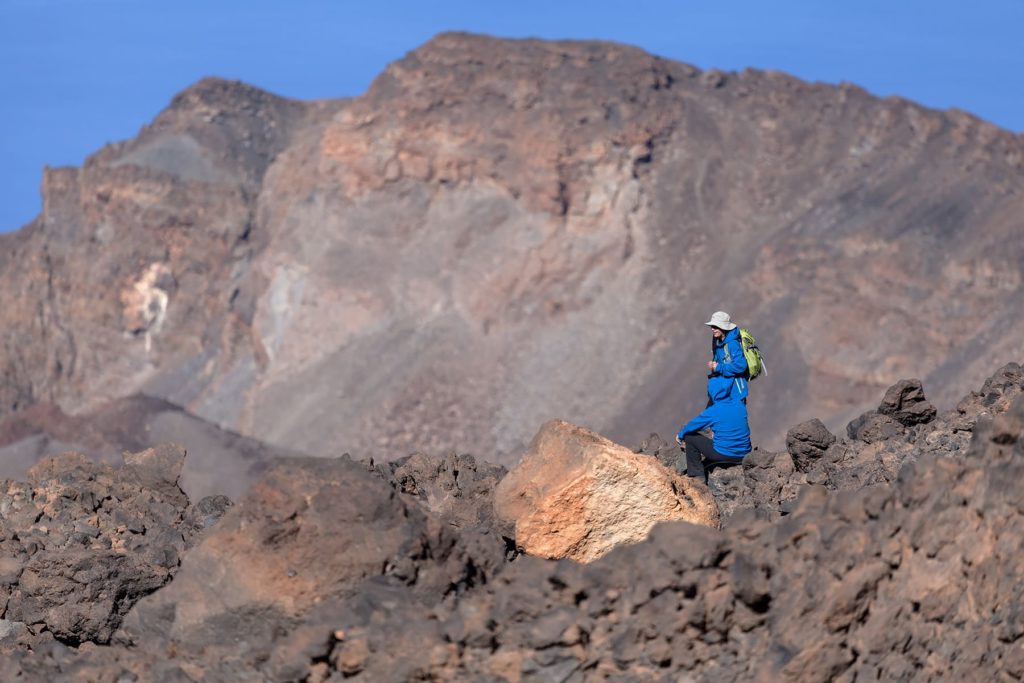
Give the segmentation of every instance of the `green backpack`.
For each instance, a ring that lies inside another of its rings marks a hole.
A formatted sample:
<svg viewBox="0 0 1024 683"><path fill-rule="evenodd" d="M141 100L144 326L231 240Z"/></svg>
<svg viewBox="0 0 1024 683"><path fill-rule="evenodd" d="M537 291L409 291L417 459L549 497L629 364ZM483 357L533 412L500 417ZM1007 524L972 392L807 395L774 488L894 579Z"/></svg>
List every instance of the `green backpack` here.
<svg viewBox="0 0 1024 683"><path fill-rule="evenodd" d="M749 380L752 380L763 374L767 374L765 363L754 337L747 328L740 328L739 333L741 345L747 364Z"/></svg>

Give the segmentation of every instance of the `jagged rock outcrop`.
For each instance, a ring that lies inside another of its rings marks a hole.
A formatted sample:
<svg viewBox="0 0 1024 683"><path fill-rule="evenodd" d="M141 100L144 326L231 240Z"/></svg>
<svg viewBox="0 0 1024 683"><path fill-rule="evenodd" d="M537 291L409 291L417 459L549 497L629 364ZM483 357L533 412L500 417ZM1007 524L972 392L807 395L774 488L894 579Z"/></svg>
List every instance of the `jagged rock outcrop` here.
<svg viewBox="0 0 1024 683"><path fill-rule="evenodd" d="M850 439L863 441L868 444L887 440L902 435L905 431L902 425L891 417L873 410L864 413L847 424L846 432Z"/></svg>
<svg viewBox="0 0 1024 683"><path fill-rule="evenodd" d="M927 423L936 417L937 409L925 398L921 381L917 379L903 380L888 389L878 409L879 413L891 417L904 426L910 426Z"/></svg>
<svg viewBox="0 0 1024 683"><path fill-rule="evenodd" d="M676 471L685 471L686 466L684 453L680 445L676 442L669 443L663 439L656 433L652 433L635 448L635 452L648 454L654 457L666 467Z"/></svg>
<svg viewBox="0 0 1024 683"><path fill-rule="evenodd" d="M257 198L267 169L297 131L320 116L324 106L290 101L239 83L207 78L177 95L166 109L134 139L102 148L79 168L46 169L42 183L43 209L40 217L17 233L0 236L0 266L5 294L0 393L4 414L40 402L55 403L75 414L109 400L138 393L144 380L152 395L188 405L214 377L233 365L248 333L245 305L249 295L243 277L262 237L254 232ZM226 421L215 406L205 405L202 416L218 423Z"/></svg>
<svg viewBox="0 0 1024 683"><path fill-rule="evenodd" d="M405 599L430 603L483 581L504 563L504 543L468 528L461 535L349 459L283 459L266 474L185 559L172 585L138 604L126 618L120 640L145 649L172 649L199 658L217 657L217 671L240 671L257 666L269 652L289 648L291 634L279 628L282 623L300 624L357 596L367 580L379 580L408 590Z"/></svg>
<svg viewBox="0 0 1024 683"><path fill-rule="evenodd" d="M973 392L960 401L956 409L935 416L918 380L902 380L887 390L879 409L865 414L850 423L847 430L849 439L838 441L815 419L790 429L789 452L779 454L757 449L745 459L743 467L714 471L709 482L725 522L742 509L751 509L763 519L775 519L787 513L804 487L818 485L834 491L859 489L875 484L888 484L895 481L902 467L926 455L959 456L965 452L977 421L1006 411L1013 400L1024 392L1024 373L1019 363L1009 363L985 382L980 392ZM890 415L899 415L906 424L902 424Z"/></svg>
<svg viewBox="0 0 1024 683"><path fill-rule="evenodd" d="M836 438L819 419L815 418L792 428L787 432L786 441L787 452L792 456L794 464L799 471L806 472L812 469L817 460L823 456L836 441Z"/></svg>
<svg viewBox="0 0 1024 683"><path fill-rule="evenodd" d="M29 482L0 481L0 625L0 651L21 642L37 647L55 639L66 644L107 643L127 612L139 599L165 585L177 571L183 554L206 528L214 524L231 503L223 496L205 498L193 506L178 484L186 457L183 448L167 445L133 454L125 453L123 468L94 463L80 454L70 453L41 461L29 473Z"/></svg>
<svg viewBox="0 0 1024 683"><path fill-rule="evenodd" d="M496 515L514 528L516 543L529 554L552 559L567 558L583 562L593 561L620 545L642 541L656 523L680 519L701 525L717 527L719 522L716 506L705 486L666 468L652 458L637 454L582 427L554 419L542 426L518 464L501 480L495 493L494 506Z"/></svg>
<svg viewBox="0 0 1024 683"><path fill-rule="evenodd" d="M445 33L388 67L361 98L310 103L286 100L238 83L207 79L183 91L137 138L101 149L80 168L46 171L43 214L19 233L0 235L0 288L5 294L0 340L0 414L47 402L80 416L109 400L140 394L161 398L216 426L299 452L322 455L340 447L363 458L486 444L486 457L509 461L547 418L565 416L628 444L700 410L706 315L721 307L755 330L773 370L754 389L772 401L751 401L751 424L767 445L781 449L785 430L813 410L833 433L875 399L893 376L921 376L937 405L949 405L990 371L991 348L1011 353L1024 334L1021 295L1024 140L960 112L934 112L897 98L879 99L851 85L808 84L776 72L707 72L610 43L521 41Z"/></svg>
<svg viewBox="0 0 1024 683"><path fill-rule="evenodd" d="M937 413L936 407L925 398L920 380L910 379L901 381L888 389L877 409L865 413L846 425L848 437L870 443L882 441L904 433L904 428L927 423L934 419Z"/></svg>
<svg viewBox="0 0 1024 683"><path fill-rule="evenodd" d="M499 530L500 525L494 517L493 500L495 488L508 471L502 466L479 461L472 455L451 453L441 458L421 453L415 453L406 457L381 463L369 464L370 471L380 476L397 491L411 497L431 513L456 529Z"/></svg>

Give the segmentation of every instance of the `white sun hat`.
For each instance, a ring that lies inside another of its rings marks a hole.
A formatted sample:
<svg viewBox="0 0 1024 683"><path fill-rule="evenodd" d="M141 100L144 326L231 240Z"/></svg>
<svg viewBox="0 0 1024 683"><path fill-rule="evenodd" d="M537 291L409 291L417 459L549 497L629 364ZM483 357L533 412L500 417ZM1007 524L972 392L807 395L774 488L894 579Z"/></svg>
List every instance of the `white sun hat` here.
<svg viewBox="0 0 1024 683"><path fill-rule="evenodd" d="M731 321L730 315L726 312L722 311L716 311L711 317L711 319L704 325L715 327L726 331L730 331L738 326Z"/></svg>

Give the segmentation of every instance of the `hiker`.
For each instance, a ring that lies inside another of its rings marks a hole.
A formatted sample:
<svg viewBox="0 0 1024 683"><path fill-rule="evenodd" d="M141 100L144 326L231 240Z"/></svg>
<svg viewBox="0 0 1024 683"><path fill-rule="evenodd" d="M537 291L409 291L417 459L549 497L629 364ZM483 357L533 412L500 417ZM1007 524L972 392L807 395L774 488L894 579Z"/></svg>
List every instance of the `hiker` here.
<svg viewBox="0 0 1024 683"><path fill-rule="evenodd" d="M744 456L751 451L750 433L748 424L746 402L748 387L748 367L740 341L740 332L736 324L732 322L728 313L717 311L705 325L712 327L712 343L713 359L708 362L708 404L706 409L681 428L676 439L685 449L687 463L685 472L689 477L706 480L705 464L723 466L740 464ZM698 432L707 428L713 431L713 440Z"/></svg>

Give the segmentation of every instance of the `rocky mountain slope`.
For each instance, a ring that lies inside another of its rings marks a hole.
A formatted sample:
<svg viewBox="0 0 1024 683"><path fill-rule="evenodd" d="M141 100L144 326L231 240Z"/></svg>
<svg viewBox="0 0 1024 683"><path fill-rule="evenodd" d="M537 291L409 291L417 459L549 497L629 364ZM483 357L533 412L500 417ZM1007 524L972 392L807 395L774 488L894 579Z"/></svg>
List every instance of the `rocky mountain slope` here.
<svg viewBox="0 0 1024 683"><path fill-rule="evenodd" d="M862 410L897 376L920 376L935 403L944 408L991 371L992 360L1024 354L1024 222L1024 139L958 112L935 112L896 98L878 99L853 86L812 85L775 72L705 72L624 46L603 43L515 41L446 33L394 63L358 99L305 103L283 99L238 83L207 79L183 92L134 139L103 148L79 167L47 170L41 217L15 234L1 235L0 415L47 402L72 415L86 415L108 402L139 394L164 400L222 428L293 450L319 455L343 451L380 458L460 447L497 461L519 452L542 421L559 416L632 444L652 430L667 433L700 408L708 337L701 323L720 308L754 329L766 352L770 374L755 387L751 408L756 440L780 448L785 427L817 414L833 432Z"/></svg>
<svg viewBox="0 0 1024 683"><path fill-rule="evenodd" d="M912 381L893 386L878 409L851 423L851 435L836 437L814 423L792 428L787 452L756 454L742 466L714 473L712 490L728 520L724 531L680 522L660 524L644 542L620 547L588 565L518 555L493 514L490 497L505 471L467 456L414 456L390 463L354 462L349 458L281 458L235 506L218 496L192 504L178 486L185 453L171 446L128 455L119 470L71 455L37 464L29 483L4 482L0 502L0 679L34 681L334 681L481 680L535 681L730 680L753 681L1016 680L1024 675L1021 565L1024 519L1017 488L1024 466L1024 370L1016 362L1006 366L951 411L934 415Z"/></svg>

